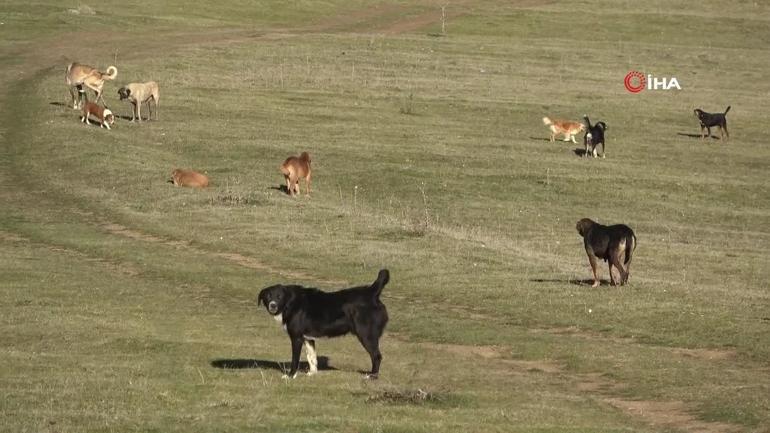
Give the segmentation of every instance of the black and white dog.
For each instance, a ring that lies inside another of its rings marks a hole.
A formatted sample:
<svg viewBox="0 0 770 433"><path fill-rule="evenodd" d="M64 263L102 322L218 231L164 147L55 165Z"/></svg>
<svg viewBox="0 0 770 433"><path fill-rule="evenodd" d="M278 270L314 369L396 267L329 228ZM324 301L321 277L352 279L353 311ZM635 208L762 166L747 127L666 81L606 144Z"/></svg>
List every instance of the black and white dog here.
<svg viewBox="0 0 770 433"><path fill-rule="evenodd" d="M592 148L590 153L595 159L597 156L597 148L598 144L602 144L602 158L604 158L606 147L604 134L607 128L606 124L601 121L592 126L590 121L587 115L584 115L584 119L586 123L587 129L584 138L585 153L584 154L585 158L589 156L589 146Z"/></svg>
<svg viewBox="0 0 770 433"><path fill-rule="evenodd" d="M376 379L382 358L379 348L379 341L389 320L385 305L380 300L380 294L389 280L389 271L385 269L379 271L376 282L368 286L361 286L333 292L323 292L314 288L308 288L297 285L275 285L262 289L258 296L258 304L264 304L268 312L280 323L287 332L291 341L292 353L291 367L289 373L283 378L296 378L301 350L304 343L309 367L308 375L316 374L318 365L315 347L315 339L323 337L336 337L351 333L355 335L371 357L372 369L365 377Z"/></svg>
<svg viewBox="0 0 770 433"><path fill-rule="evenodd" d="M695 109L694 112L695 116L699 119L701 130L701 139L705 138L703 133L706 128L709 138L711 135L710 128L716 126L720 127L720 138L723 139L725 134L729 140L729 134L726 123L726 115L732 107L728 106L724 113L707 113L700 109Z"/></svg>

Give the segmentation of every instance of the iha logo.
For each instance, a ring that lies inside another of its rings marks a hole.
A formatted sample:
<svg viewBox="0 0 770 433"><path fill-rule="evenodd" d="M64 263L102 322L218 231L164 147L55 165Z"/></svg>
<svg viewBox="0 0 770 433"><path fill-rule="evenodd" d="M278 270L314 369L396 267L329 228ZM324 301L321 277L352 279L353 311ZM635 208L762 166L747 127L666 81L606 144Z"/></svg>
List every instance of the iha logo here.
<svg viewBox="0 0 770 433"><path fill-rule="evenodd" d="M650 90L669 90L673 89L682 90L677 78L673 77L669 79L665 77L659 78L649 74L646 75L637 71L630 71L625 77L624 82L625 88L632 93L638 93L645 89Z"/></svg>

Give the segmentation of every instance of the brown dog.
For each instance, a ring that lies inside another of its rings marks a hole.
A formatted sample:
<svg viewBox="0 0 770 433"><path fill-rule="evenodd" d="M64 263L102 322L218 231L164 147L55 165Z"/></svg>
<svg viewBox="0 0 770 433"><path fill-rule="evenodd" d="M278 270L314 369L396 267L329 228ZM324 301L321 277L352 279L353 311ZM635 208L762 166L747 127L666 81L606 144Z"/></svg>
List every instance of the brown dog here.
<svg viewBox="0 0 770 433"><path fill-rule="evenodd" d="M632 255L636 245L636 238L631 228L623 224L608 226L601 225L587 218L583 218L577 222L576 228L579 234L583 237L585 249L591 266L594 280L592 287L597 287L599 283L597 258L602 259L608 262L611 282L612 286L616 284L612 271L613 264L620 273L620 285L625 284L628 280Z"/></svg>
<svg viewBox="0 0 770 433"><path fill-rule="evenodd" d="M87 87L95 92L96 98L94 102L98 103L101 98L103 102L102 94L102 90L105 80L114 80L117 76L118 72L116 66L109 66L106 72L101 72L90 66L77 63L72 63L67 66L65 74L65 81L68 86L72 99L73 109L77 109L80 105L82 101L82 97L85 93L83 86Z"/></svg>
<svg viewBox="0 0 770 433"><path fill-rule="evenodd" d="M94 115L100 122L101 127L105 127L110 130L110 125L114 124L115 118L113 113L107 108L90 101L86 101L83 106L83 114L81 120L82 122L90 125L89 116Z"/></svg>
<svg viewBox="0 0 770 433"><path fill-rule="evenodd" d="M311 173L311 162L309 154L307 152L303 152L299 157L292 156L286 159L280 167L280 171L284 174L287 186L287 192L291 195L296 195L300 194L299 181L300 178L304 178L306 183L306 194L310 195Z"/></svg>
<svg viewBox="0 0 770 433"><path fill-rule="evenodd" d="M159 90L157 82L153 81L143 83L130 83L125 86L121 87L118 91L121 100L127 99L132 105L132 122L137 118L142 121L140 110L142 103L147 103L147 107L149 114L148 120L151 120L152 114L150 100L154 100L155 106L156 121L158 118Z"/></svg>
<svg viewBox="0 0 770 433"><path fill-rule="evenodd" d="M172 173L172 179L175 186L191 187L196 188L206 188L209 184L209 178L202 174L192 170L175 169Z"/></svg>
<svg viewBox="0 0 770 433"><path fill-rule="evenodd" d="M543 117L543 122L551 131L550 141L554 142L557 135L564 135L564 141L571 141L577 144L574 136L585 130L585 125L580 122L557 120L552 120L548 117Z"/></svg>

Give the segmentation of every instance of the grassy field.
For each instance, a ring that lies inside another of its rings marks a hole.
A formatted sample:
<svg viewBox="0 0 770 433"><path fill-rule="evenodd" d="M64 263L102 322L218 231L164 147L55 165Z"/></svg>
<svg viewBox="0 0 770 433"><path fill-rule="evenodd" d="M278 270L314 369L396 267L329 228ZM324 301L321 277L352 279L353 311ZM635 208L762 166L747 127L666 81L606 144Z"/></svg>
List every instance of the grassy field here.
<svg viewBox="0 0 770 433"><path fill-rule="evenodd" d="M0 358L0 432L160 432L311 431L348 432L770 432L770 147L764 130L770 108L770 5L763 2L676 1L460 1L447 4L445 33L441 34L441 1L150 1L94 3L8 0L0 9ZM381 345L384 357L380 381L361 379L370 361L354 337L318 342L328 369L317 376L282 381L281 370L290 357L289 339L255 300L260 288L283 281L330 289L371 282L383 266L392 272L383 296L391 318ZM604 284L594 290L575 222L582 217L632 226L639 238L629 286L611 287L603 265ZM112 131L84 126L71 108L62 73L71 60L120 70L116 80L105 85L106 103L120 116ZM585 113L608 124L607 159L580 159L575 144L549 141L542 116L578 119ZM160 121L129 123L129 105L118 101L116 89L129 81L160 82ZM282 159L305 150L313 156L314 190L310 197L290 198L280 190ZM730 141L700 140L694 107L717 113L729 105ZM631 70L678 79L682 91L626 92L622 78ZM167 181L176 166L207 171L214 185L203 192L176 188Z"/></svg>

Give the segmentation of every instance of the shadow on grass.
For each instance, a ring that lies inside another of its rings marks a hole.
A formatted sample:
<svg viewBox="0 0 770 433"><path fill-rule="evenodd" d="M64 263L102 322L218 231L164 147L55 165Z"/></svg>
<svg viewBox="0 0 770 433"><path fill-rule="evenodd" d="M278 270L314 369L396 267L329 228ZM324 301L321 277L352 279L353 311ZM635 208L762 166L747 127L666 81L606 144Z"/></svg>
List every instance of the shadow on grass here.
<svg viewBox="0 0 770 433"><path fill-rule="evenodd" d="M263 369L276 370L282 372L288 372L290 369L290 361L282 362L253 359L217 359L210 362L212 367L222 369ZM329 358L325 356L318 356L318 371L337 370L336 368L329 365ZM300 362L299 370L308 370L310 365L306 362Z"/></svg>
<svg viewBox="0 0 770 433"><path fill-rule="evenodd" d="M593 279L570 279L566 280L560 279L531 279L530 282L545 283L562 283L567 282L571 284L581 286L586 285L591 286L593 283ZM600 279L600 286L610 285L610 281L605 279Z"/></svg>
<svg viewBox="0 0 770 433"><path fill-rule="evenodd" d="M272 186L267 189L276 190L282 192L285 194L289 194L287 186L282 184L283 185L276 186Z"/></svg>
<svg viewBox="0 0 770 433"><path fill-rule="evenodd" d="M701 134L695 134L678 132L677 135L682 136L693 138L701 138ZM707 137L715 140L719 140L721 138L718 136L714 135L710 135Z"/></svg>
<svg viewBox="0 0 770 433"><path fill-rule="evenodd" d="M550 138L536 137L529 137L529 139L534 140L541 141L545 141L549 142L551 141Z"/></svg>
<svg viewBox="0 0 770 433"><path fill-rule="evenodd" d="M585 157L587 153L585 149L586 148L577 148L573 149L574 154L580 157Z"/></svg>

